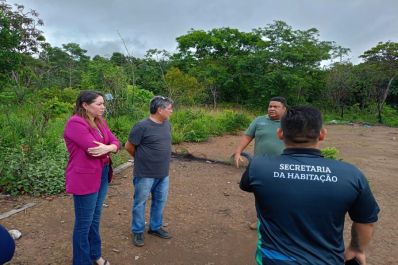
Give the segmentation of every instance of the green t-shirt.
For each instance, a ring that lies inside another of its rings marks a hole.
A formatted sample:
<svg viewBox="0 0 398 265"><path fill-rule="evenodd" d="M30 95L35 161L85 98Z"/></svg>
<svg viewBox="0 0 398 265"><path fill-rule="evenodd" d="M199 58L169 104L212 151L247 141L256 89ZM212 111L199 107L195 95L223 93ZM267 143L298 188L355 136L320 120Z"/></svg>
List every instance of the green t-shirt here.
<svg viewBox="0 0 398 265"><path fill-rule="evenodd" d="M260 116L254 119L248 128L245 132L245 135L255 138L254 155L262 155L266 154L271 155L278 155L282 153L284 149L284 145L282 141L278 139L277 134L277 130L280 126L280 120L272 120L267 116Z"/></svg>

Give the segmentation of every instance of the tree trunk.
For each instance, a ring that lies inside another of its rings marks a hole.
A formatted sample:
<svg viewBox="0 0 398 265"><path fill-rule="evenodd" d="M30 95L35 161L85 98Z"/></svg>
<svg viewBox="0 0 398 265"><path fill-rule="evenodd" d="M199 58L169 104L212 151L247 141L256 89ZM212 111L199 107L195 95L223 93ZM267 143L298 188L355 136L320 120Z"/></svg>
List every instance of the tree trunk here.
<svg viewBox="0 0 398 265"><path fill-rule="evenodd" d="M341 111L340 114L342 120L344 116L344 105L342 105L340 107Z"/></svg>
<svg viewBox="0 0 398 265"><path fill-rule="evenodd" d="M12 78L13 78L15 82L15 86L12 86L13 89L15 94L16 94L18 103L22 103L24 99L25 95L25 90L20 84L20 76L16 71L12 70L11 75L12 73Z"/></svg>
<svg viewBox="0 0 398 265"><path fill-rule="evenodd" d="M377 108L378 114L377 113L378 122L381 123L382 123L382 114L381 116L382 108L382 104L381 102L377 104Z"/></svg>
<svg viewBox="0 0 398 265"><path fill-rule="evenodd" d="M381 123L382 123L382 115L381 115L384 104L387 98L390 91L391 85L396 76L395 74L389 81L387 87L384 92L380 101L377 105L378 115L378 122Z"/></svg>
<svg viewBox="0 0 398 265"><path fill-rule="evenodd" d="M301 92L302 94L302 88L300 87L298 91L297 98L297 102L300 102Z"/></svg>
<svg viewBox="0 0 398 265"><path fill-rule="evenodd" d="M210 86L210 91L212 95L213 99L213 109L216 109L217 105L216 99L217 97L217 88L214 86Z"/></svg>
<svg viewBox="0 0 398 265"><path fill-rule="evenodd" d="M72 66L73 65L69 64L69 70L68 68L69 72L69 86L71 89L72 85Z"/></svg>
<svg viewBox="0 0 398 265"><path fill-rule="evenodd" d="M384 102L385 102L390 91L391 86L394 79L395 79L396 75L392 77L389 81L386 89L383 96L382 100L382 104L384 104Z"/></svg>

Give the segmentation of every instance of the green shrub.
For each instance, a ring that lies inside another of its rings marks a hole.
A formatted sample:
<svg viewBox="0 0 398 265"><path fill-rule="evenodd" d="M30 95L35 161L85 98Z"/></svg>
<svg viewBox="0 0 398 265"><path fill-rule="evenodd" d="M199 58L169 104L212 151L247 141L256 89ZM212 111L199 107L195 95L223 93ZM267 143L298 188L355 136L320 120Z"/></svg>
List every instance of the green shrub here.
<svg viewBox="0 0 398 265"><path fill-rule="evenodd" d="M80 90L71 88L66 88L59 94L58 98L59 96L60 101L67 103L69 103L73 105L74 107L77 98L80 92Z"/></svg>
<svg viewBox="0 0 398 265"><path fill-rule="evenodd" d="M127 141L127 139L132 127L138 120L134 120L128 116L118 116L120 117L115 117L107 119L108 125L114 135L118 138L122 145L123 144Z"/></svg>
<svg viewBox="0 0 398 265"><path fill-rule="evenodd" d="M154 95L151 91L137 87L133 87L132 85L128 85L127 92L128 98L130 103L137 107L149 109L149 105L150 101L154 96Z"/></svg>
<svg viewBox="0 0 398 265"><path fill-rule="evenodd" d="M383 121L385 125L396 127L398 126L398 111L395 109L387 105L386 104L383 108Z"/></svg>
<svg viewBox="0 0 398 265"><path fill-rule="evenodd" d="M234 112L230 110L226 110L222 112L220 119L225 132L230 133L235 133L238 131L245 129L249 125L251 121L249 117L243 113L239 112Z"/></svg>
<svg viewBox="0 0 398 265"><path fill-rule="evenodd" d="M338 156L339 152L337 148L333 147L327 147L329 148L325 148L321 149L321 151L322 155L326 158L334 159L336 160Z"/></svg>
<svg viewBox="0 0 398 265"><path fill-rule="evenodd" d="M192 121L186 126L183 132L184 132L184 139L185 141L194 142L200 142L205 141L209 138L210 134L209 125L210 118L204 116L200 118Z"/></svg>
<svg viewBox="0 0 398 265"><path fill-rule="evenodd" d="M170 119L171 123L177 128L183 127L193 121L205 115L205 112L201 110L189 109L176 109Z"/></svg>
<svg viewBox="0 0 398 265"><path fill-rule="evenodd" d="M172 142L173 144L177 144L183 142L184 140L184 133L182 131L174 130L173 128L172 133Z"/></svg>
<svg viewBox="0 0 398 265"><path fill-rule="evenodd" d="M57 97L55 97L43 103L43 110L42 110L44 117L49 120L50 119L59 117L68 114L72 113L73 108L73 104L60 101L59 101Z"/></svg>
<svg viewBox="0 0 398 265"><path fill-rule="evenodd" d="M29 95L30 100L33 102L44 102L48 100L53 98L58 97L62 94L61 89L53 87L51 88L46 87L46 88L39 89L36 93Z"/></svg>
<svg viewBox="0 0 398 265"><path fill-rule="evenodd" d="M66 114L62 117L60 117L50 120L46 128L43 138L43 144L47 146L48 147L52 147L56 146L59 142L61 140L63 140L63 134L66 121L66 120L71 116Z"/></svg>
<svg viewBox="0 0 398 265"><path fill-rule="evenodd" d="M20 194L42 195L55 194L64 191L65 187L64 172L68 156L63 141L59 141L58 145L51 149L43 145L33 147L29 147L22 144L18 147L8 148L3 149L0 154L0 158L3 162L0 166L0 188L6 192L13 195Z"/></svg>
<svg viewBox="0 0 398 265"><path fill-rule="evenodd" d="M22 141L26 144L32 146L36 144L43 136L47 125L47 122L42 113L39 106L25 105L24 108L20 108L13 111L11 111L8 109L2 109L2 113L0 117L0 125L2 129L2 134L0 134L0 141L4 147L10 147L14 146Z"/></svg>

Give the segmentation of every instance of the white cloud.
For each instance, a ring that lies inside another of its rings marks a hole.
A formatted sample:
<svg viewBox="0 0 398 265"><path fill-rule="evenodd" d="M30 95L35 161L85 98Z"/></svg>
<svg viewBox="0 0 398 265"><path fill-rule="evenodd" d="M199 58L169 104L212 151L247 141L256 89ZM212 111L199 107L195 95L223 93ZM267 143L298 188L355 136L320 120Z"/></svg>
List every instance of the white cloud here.
<svg viewBox="0 0 398 265"><path fill-rule="evenodd" d="M153 0L149 1L105 0L8 0L8 3L17 3L24 4L27 9L36 9L45 23L43 30L48 41L54 46L60 46L65 43L72 42L80 43L81 47L87 49L89 55L108 55L114 51L124 52L125 50L117 32L119 31L129 48L135 56L143 56L148 49L165 49L172 52L177 46L175 38L186 33L192 28L207 30L219 27L228 27L237 28L242 31L249 31L254 28L263 27L275 20L283 20L295 29L308 29L314 27L320 31L320 39L334 41L338 44L352 50L352 57L354 62L358 61L358 56L381 41L398 41L398 0L333 0L281 0L277 1L265 0L249 0L245 1L229 0Z"/></svg>

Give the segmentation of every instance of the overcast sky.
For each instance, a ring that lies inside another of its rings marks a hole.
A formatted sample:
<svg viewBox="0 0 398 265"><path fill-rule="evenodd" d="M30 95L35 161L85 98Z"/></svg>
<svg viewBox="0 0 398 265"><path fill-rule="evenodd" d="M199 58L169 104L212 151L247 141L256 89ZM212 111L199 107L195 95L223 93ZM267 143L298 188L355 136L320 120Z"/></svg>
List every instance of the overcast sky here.
<svg viewBox="0 0 398 265"><path fill-rule="evenodd" d="M352 62L359 63L358 56L375 45L380 41L390 41L398 42L398 0L243 0L7 0L8 4L18 3L24 5L27 10L32 9L36 10L45 24L42 29L47 40L52 46L59 46L71 42L79 43L82 48L88 50L87 54L93 56L97 54L109 57L112 53L117 51L126 54L125 49L118 33L123 37L131 54L138 57L143 56L148 49L164 49L170 52L176 51L176 37L186 34L191 28L209 30L214 28L227 27L236 28L242 31L248 32L255 28L264 27L276 20L283 20L294 29L305 30L314 27L320 30L320 40L334 41L339 45L351 49L350 57Z"/></svg>

